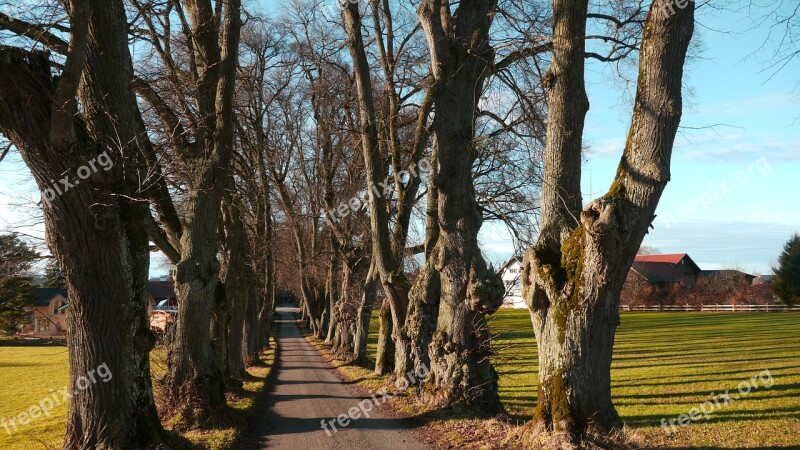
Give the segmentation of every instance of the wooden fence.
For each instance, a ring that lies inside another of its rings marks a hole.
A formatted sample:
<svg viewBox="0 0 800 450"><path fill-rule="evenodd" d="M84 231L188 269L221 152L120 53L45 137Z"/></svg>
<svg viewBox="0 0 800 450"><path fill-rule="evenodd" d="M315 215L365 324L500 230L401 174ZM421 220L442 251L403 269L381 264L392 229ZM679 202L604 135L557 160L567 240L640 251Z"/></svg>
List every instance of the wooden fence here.
<svg viewBox="0 0 800 450"><path fill-rule="evenodd" d="M703 306L679 305L649 306L623 306L619 307L621 311L645 312L656 312L660 311L669 312L686 312L690 311L711 312L788 312L792 311L796 312L800 312L800 306L795 306L791 307L784 305L701 305Z"/></svg>

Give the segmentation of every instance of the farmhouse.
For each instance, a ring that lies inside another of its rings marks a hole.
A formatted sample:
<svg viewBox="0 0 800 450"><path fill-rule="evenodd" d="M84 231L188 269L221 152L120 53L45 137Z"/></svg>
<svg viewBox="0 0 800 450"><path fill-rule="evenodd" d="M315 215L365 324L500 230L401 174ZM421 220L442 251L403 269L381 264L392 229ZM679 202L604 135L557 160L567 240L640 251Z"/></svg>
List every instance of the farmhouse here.
<svg viewBox="0 0 800 450"><path fill-rule="evenodd" d="M68 312L68 294L66 289L45 287L35 288L29 310L30 321L21 328L20 334L26 336L44 338L66 337ZM148 313L151 328L163 331L171 321L177 311L177 304L173 281L165 278L157 280L151 280L148 285L149 294Z"/></svg>
<svg viewBox="0 0 800 450"><path fill-rule="evenodd" d="M67 290L58 288L36 288L33 295L32 304L30 308L30 322L22 327L21 334L30 335L38 337L63 337L67 328L66 322L67 316Z"/></svg>
<svg viewBox="0 0 800 450"><path fill-rule="evenodd" d="M757 277L737 270L702 270L686 252L678 254L637 255L632 265L621 294L621 305L652 304L663 305L677 303L684 304L691 303L701 304L708 303L725 304L746 302L757 304L774 302L770 289L770 276ZM523 309L527 307L522 297L521 288L522 257L514 256L501 267L499 272L506 288L506 294L503 306L508 308Z"/></svg>
<svg viewBox="0 0 800 450"><path fill-rule="evenodd" d="M628 281L643 281L651 285L662 288L684 287L690 289L694 286L703 271L699 267L686 253L680 254L656 255L637 255L633 263L628 277Z"/></svg>
<svg viewBox="0 0 800 450"><path fill-rule="evenodd" d="M759 277L736 270L702 270L686 253L659 255L639 255L635 258L621 294L621 305L663 305L678 304L683 305L724 304L763 304L774 303L768 277Z"/></svg>
<svg viewBox="0 0 800 450"><path fill-rule="evenodd" d="M522 296L521 289L522 256L514 256L499 269L500 274L506 289L506 293L502 307L518 309L522 309L527 308Z"/></svg>

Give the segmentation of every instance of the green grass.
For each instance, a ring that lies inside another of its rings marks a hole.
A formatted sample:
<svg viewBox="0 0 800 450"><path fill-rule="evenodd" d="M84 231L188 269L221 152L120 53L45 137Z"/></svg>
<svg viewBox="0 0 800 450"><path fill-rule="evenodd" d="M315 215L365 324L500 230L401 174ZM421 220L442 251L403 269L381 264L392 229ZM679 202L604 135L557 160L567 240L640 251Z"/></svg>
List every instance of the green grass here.
<svg viewBox="0 0 800 450"><path fill-rule="evenodd" d="M622 323L617 332L612 370L612 395L618 411L626 423L649 448L703 449L760 448L800 449L800 313L682 313L622 313ZM503 309L490 318L490 327L496 336L493 342L496 353L493 362L500 376L501 399L516 422L523 423L531 418L535 409L537 378L537 349L528 311ZM762 387L712 412L707 420L702 417L668 437L661 426L661 419L676 419L711 398L711 394L728 391L731 396L739 395L737 388L740 383L760 374L767 368L775 383L771 388ZM373 316L369 346L369 357L374 357L377 338L378 316Z"/></svg>
<svg viewBox="0 0 800 450"><path fill-rule="evenodd" d="M645 439L646 445L661 448L740 448L773 446L800 449L800 313L629 313L622 315L622 323L618 330L612 367L612 396L622 419ZM523 310L501 310L491 320L491 329L500 335L494 341L497 353L494 362L499 373L501 398L510 412L522 420L530 419L535 407L537 376L536 346L528 312ZM760 388L714 411L707 420L703 417L678 431L668 438L661 427L661 418L669 420L698 407L713 394L729 389L731 397L738 395L737 386L766 369L775 383L769 389L759 380Z"/></svg>
<svg viewBox="0 0 800 450"><path fill-rule="evenodd" d="M0 391L0 420L16 417L49 396L51 391L58 391L68 385L68 356L66 347L14 346L0 346L0 381L3 385ZM260 393L264 388L266 380L274 365L275 345L272 349L263 353L261 358L267 365L248 368L249 377L240 389L231 389L227 394L230 426L223 426L210 430L191 428L182 433L183 437L196 446L213 450L231 448L239 436ZM52 410L49 417L41 416L8 434L0 421L0 450L22 450L60 448L66 427L67 405L63 403ZM151 358L154 378L162 376L166 369L166 352L162 346L153 351ZM164 427L169 430L174 424L168 420Z"/></svg>
<svg viewBox="0 0 800 450"><path fill-rule="evenodd" d="M36 405L43 399L50 396L50 390L57 391L68 385L68 356L66 347L51 347L5 346L0 348L0 381L3 385L0 389L0 420L4 419L8 420ZM9 434L0 422L0 448L7 450L28 450L32 448L59 448L64 434L67 412L67 404L54 407L50 412L50 417L42 416L35 419L25 426L20 426L17 432Z"/></svg>

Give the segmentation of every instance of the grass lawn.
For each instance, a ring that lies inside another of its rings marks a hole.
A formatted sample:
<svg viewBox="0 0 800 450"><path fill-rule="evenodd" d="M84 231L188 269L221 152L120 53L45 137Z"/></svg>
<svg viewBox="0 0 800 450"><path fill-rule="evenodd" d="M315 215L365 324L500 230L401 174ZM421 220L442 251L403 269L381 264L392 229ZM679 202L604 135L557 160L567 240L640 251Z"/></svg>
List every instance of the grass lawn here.
<svg viewBox="0 0 800 450"><path fill-rule="evenodd" d="M65 431L67 405L63 404L52 409L49 417L45 416L38 417L25 426L18 425L18 432L9 426L11 434L3 427L2 419L8 420L36 405L43 399L50 396L50 391L58 391L68 385L68 356L66 347L54 346L31 347L27 346L1 346L0 351L0 381L3 385L0 389L0 449L9 450L24 450L50 448L59 448Z"/></svg>
<svg viewBox="0 0 800 450"><path fill-rule="evenodd" d="M618 410L623 419L649 448L674 448L691 449L760 448L800 449L800 314L796 313L622 313L621 325L618 329L612 371L612 394ZM512 417L522 423L530 419L535 409L537 377L537 351L528 311L503 309L490 318L491 329L497 336L493 342L497 353L493 361L500 375L501 398ZM707 420L704 416L685 427L676 426L676 430L669 438L661 427L661 419L675 419L712 398L712 393L719 394L728 390L731 398L739 396L737 400L714 409ZM760 387L743 396L738 391L739 384L761 374L766 368L774 383L769 389L769 375L763 373L764 383L757 377L754 383ZM372 317L369 354L374 358L378 320Z"/></svg>
<svg viewBox="0 0 800 450"><path fill-rule="evenodd" d="M800 313L623 313L617 334L612 371L612 396L619 412L625 422L641 434L648 446L679 448L726 448L771 447L800 449ZM527 310L501 310L490 320L493 331L500 334L495 341L498 354L494 361L500 376L501 397L510 412L525 419L532 415L536 398L536 346ZM661 420L676 418L726 390L735 401L714 409L707 420L704 416L685 427L676 426L677 431L668 438L661 426ZM745 395L739 393L738 386L765 371L763 379L755 378L758 388Z"/></svg>
<svg viewBox="0 0 800 450"><path fill-rule="evenodd" d="M612 376L614 401L623 419L651 448L761 448L800 449L800 313L624 313L617 335ZM533 414L536 398L536 346L527 311L502 310L491 318L491 327L498 335L494 342L498 354L494 359L500 378L502 400L514 418L524 422ZM0 379L4 384L0 392L0 419L13 417L67 384L67 353L64 347L5 347L0 347ZM58 448L64 428L66 405L53 409L50 417L41 417L9 436L0 423L0 449ZM706 420L703 416L668 437L661 428L661 419L675 419L725 390L738 400L715 409ZM189 434L188 438L196 442L213 442L212 447L223 447L234 438L223 430L215 435ZM743 396L738 391L738 385L767 369L774 383L770 388L763 380L755 379L759 388ZM233 408L247 410L253 399L244 397L230 402ZM378 321L373 319L369 352L374 357ZM262 383L254 379L247 390L260 390ZM374 385L377 380L367 379Z"/></svg>
<svg viewBox="0 0 800 450"><path fill-rule="evenodd" d="M0 346L0 382L4 383L0 391L0 450L23 450L60 448L66 427L67 405L63 404L52 409L49 416L40 416L24 426L18 426L18 430L10 429L10 433L4 428L2 420L16 417L49 396L68 385L68 356L66 347L24 346ZM248 414L265 385L265 381L274 365L274 344L273 349L262 353L262 359L267 365L248 368L249 377L240 389L230 390L227 394L229 414L231 422L230 426L222 426L213 430L189 429L182 433L183 437L195 445L211 449L231 448L240 434L241 428L249 418ZM154 377L162 376L166 369L165 358L166 352L161 346L154 350L151 358ZM172 428L172 421L166 421L165 426L168 430Z"/></svg>

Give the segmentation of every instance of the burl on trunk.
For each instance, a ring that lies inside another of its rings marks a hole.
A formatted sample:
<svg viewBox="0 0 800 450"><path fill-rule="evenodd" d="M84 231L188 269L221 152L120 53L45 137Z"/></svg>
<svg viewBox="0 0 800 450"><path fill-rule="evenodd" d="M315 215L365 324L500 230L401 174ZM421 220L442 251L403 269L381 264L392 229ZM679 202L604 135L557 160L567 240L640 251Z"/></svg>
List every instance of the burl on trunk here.
<svg viewBox="0 0 800 450"><path fill-rule="evenodd" d="M580 190L580 168L583 122L589 106L585 91L583 66L587 10L587 0L554 0L553 62L545 79L549 111L543 190L541 234L537 244L526 252L524 263L523 286L538 344L539 368L538 406L531 427L535 435L550 435L549 447L575 444L592 428L604 433L622 425L611 398L610 371L615 331L619 323L619 294L635 255L654 218L655 209L670 176L669 168L672 149L682 110L681 85L686 52L693 33L694 3L665 15L662 8L672 0L654 1L646 20L640 54L638 86L630 131L615 179L607 194L583 208Z"/></svg>

